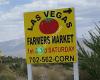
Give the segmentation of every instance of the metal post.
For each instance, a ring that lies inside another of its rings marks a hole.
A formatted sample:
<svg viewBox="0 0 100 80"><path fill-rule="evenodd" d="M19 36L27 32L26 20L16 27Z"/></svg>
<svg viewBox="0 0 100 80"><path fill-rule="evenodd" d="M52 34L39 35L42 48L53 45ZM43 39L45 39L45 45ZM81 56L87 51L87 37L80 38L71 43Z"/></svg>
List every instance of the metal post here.
<svg viewBox="0 0 100 80"><path fill-rule="evenodd" d="M27 64L27 70L28 76L28 80L33 80L32 71L32 65L31 64Z"/></svg>
<svg viewBox="0 0 100 80"><path fill-rule="evenodd" d="M74 80L79 80L79 73L78 60L78 52L76 50L77 62L75 63L73 63L73 68L74 76ZM77 44L77 37L76 39L76 46ZM78 46L75 47L78 49ZM76 31L77 33L77 28Z"/></svg>
<svg viewBox="0 0 100 80"><path fill-rule="evenodd" d="M79 72L78 61L75 63L73 63L73 67L74 75L74 80L79 80Z"/></svg>

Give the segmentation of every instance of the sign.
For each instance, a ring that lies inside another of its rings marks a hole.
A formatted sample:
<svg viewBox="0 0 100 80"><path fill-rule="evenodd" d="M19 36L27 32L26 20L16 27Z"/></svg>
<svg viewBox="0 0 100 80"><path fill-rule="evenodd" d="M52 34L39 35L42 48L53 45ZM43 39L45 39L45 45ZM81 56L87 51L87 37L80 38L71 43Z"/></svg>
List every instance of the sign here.
<svg viewBox="0 0 100 80"><path fill-rule="evenodd" d="M76 62L76 32L75 27L74 12L74 8L62 8L64 9L59 9L43 11L31 12L27 12L24 14L24 18L25 34L26 53L26 59L28 64L33 63L31 64L44 63L57 63L72 62Z"/></svg>

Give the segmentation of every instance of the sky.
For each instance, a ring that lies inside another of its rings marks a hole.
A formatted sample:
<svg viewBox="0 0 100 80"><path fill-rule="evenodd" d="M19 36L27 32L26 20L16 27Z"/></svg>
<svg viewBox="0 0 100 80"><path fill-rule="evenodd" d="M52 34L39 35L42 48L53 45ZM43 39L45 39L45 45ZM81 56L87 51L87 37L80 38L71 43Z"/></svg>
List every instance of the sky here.
<svg viewBox="0 0 100 80"><path fill-rule="evenodd" d="M99 25L100 19L100 0L0 0L0 42L5 41L11 40L14 39L19 39L24 37L24 18L23 16L24 12L29 12L42 10L55 9L65 8L74 7L75 9L75 15L77 35L78 38L82 38L84 36L88 37L89 35L88 36L88 31L92 31L94 30L96 26L93 24L96 23Z"/></svg>

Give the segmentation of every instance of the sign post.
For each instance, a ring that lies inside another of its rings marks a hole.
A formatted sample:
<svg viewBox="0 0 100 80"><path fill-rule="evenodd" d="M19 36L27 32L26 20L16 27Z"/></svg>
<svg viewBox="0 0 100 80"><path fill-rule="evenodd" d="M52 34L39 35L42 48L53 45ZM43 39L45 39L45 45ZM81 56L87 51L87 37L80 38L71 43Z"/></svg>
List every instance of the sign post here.
<svg viewBox="0 0 100 80"><path fill-rule="evenodd" d="M33 80L32 69L32 65L31 64L27 64L27 70L28 76L28 80Z"/></svg>
<svg viewBox="0 0 100 80"><path fill-rule="evenodd" d="M73 68L74 76L74 80L79 80L79 70L78 65L78 61L75 63L73 63Z"/></svg>
<svg viewBox="0 0 100 80"><path fill-rule="evenodd" d="M74 8L64 8L62 9L57 9L44 11L30 12L26 12L24 15L25 34L25 38L26 52L26 58L27 64L32 64L49 63L58 63L73 62L77 62L77 58L76 51L77 53L76 44L76 31L74 17ZM75 65L77 68L77 64L75 64ZM28 71L29 71L32 69L30 68Z"/></svg>

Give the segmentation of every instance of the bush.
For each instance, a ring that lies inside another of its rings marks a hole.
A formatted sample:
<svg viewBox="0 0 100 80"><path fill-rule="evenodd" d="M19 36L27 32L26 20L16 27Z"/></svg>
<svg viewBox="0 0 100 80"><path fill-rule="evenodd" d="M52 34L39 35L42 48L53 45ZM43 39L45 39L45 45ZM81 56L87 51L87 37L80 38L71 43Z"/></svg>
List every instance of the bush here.
<svg viewBox="0 0 100 80"><path fill-rule="evenodd" d="M98 33L97 35L95 32L89 32L90 36L90 39L84 39L83 42L85 46L85 49L78 41L79 50L78 51L79 57L79 61L80 69L86 71L85 73L90 76L86 77L88 78L84 80L100 80L100 29L98 26L96 29Z"/></svg>

